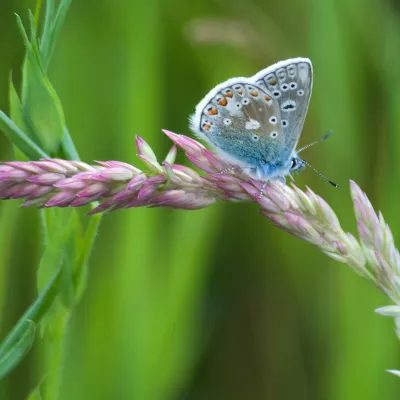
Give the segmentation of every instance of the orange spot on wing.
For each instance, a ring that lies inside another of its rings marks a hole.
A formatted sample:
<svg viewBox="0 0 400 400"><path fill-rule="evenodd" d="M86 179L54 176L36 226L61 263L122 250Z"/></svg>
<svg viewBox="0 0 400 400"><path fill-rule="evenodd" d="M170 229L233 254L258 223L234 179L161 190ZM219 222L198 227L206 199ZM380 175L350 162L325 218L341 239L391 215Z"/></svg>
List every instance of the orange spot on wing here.
<svg viewBox="0 0 400 400"><path fill-rule="evenodd" d="M226 96L230 98L234 97L233 96L233 92L230 91L226 93L225 96Z"/></svg>
<svg viewBox="0 0 400 400"><path fill-rule="evenodd" d="M241 90L238 90L238 92L240 95L243 94L243 90L239 89Z"/></svg>
<svg viewBox="0 0 400 400"><path fill-rule="evenodd" d="M208 115L217 115L218 113L217 109L215 108L210 108L208 111Z"/></svg>
<svg viewBox="0 0 400 400"><path fill-rule="evenodd" d="M219 105L224 106L228 105L227 104L227 99L225 98L223 98L219 100Z"/></svg>
<svg viewBox="0 0 400 400"><path fill-rule="evenodd" d="M276 85L277 83L276 79L271 79L271 81L270 79L268 83L272 85Z"/></svg>
<svg viewBox="0 0 400 400"><path fill-rule="evenodd" d="M250 95L252 95L254 97L258 96L258 91L252 90L251 92L250 90Z"/></svg>
<svg viewBox="0 0 400 400"><path fill-rule="evenodd" d="M267 95L265 97L266 102L267 101L271 100L271 97Z"/></svg>
<svg viewBox="0 0 400 400"><path fill-rule="evenodd" d="M203 129L208 131L209 129L210 131L211 126L208 124L204 123L203 125Z"/></svg>

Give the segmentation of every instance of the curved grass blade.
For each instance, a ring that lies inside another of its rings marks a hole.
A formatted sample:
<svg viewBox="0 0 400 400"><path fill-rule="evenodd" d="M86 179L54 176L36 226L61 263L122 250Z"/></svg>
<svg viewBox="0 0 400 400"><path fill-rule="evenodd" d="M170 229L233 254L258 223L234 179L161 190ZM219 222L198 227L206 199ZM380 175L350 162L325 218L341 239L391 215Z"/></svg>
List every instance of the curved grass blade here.
<svg viewBox="0 0 400 400"><path fill-rule="evenodd" d="M19 363L25 356L29 351L34 341L35 337L36 324L31 320L24 320L21 326L21 335L18 340L19 341L13 342L16 344L11 345L6 352L2 353L0 359L0 380L15 368Z"/></svg>

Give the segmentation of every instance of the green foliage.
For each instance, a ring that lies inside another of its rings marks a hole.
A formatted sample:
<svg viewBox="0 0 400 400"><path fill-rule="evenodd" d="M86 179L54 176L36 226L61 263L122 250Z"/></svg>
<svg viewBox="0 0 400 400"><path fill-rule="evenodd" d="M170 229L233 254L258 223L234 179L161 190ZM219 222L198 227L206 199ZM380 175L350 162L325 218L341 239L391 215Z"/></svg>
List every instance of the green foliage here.
<svg viewBox="0 0 400 400"><path fill-rule="evenodd" d="M37 274L37 283L39 296L4 340L0 348L0 379L13 370L28 352L34 341L36 324L40 323L42 335L45 339L46 365L46 379L31 393L30 398L40 398L43 391L45 399L57 399L59 394L64 353L64 342L71 311L82 295L86 285L87 273L87 263L101 217L93 218L84 234L77 210L70 209L63 212L56 210L45 210L41 211L43 234L45 246ZM41 2L37 2L36 15L29 13L30 31L29 37L19 16L17 14L17 24L24 41L26 50L22 76L22 95L20 100L11 78L9 94L11 119L0 111L0 127L16 148L16 154L22 154L29 159L47 158L51 156L79 159L73 143L65 124L61 103L45 72L47 67L68 8L71 2L62 0L56 8L54 1L50 0L46 3L46 13L42 38L38 38L38 21L40 16Z"/></svg>
<svg viewBox="0 0 400 400"><path fill-rule="evenodd" d="M272 228L253 208L242 205L217 205L197 213L153 209L123 210L105 217L101 234L97 237L100 217L84 217L72 210L19 211L13 203L0 204L0 295L3 357L7 373L20 363L0 384L0 399L177 399L341 399L398 399L398 379L386 373L385 368L399 368L398 347L391 322L373 314L373 309L388 302L375 289L335 262L328 261L317 250ZM1 42L0 75L5 83L9 69L14 71L9 93L0 79L0 106L10 117L0 111L0 145L1 160L10 159L8 140L29 160L51 156L78 159L77 146L84 161L112 159L134 162L134 135L141 134L161 158L171 146L159 128L188 134L187 117L209 89L231 76L248 76L282 58L304 56L312 58L315 74L313 96L301 141L304 145L332 129L333 137L307 152L307 160L343 187L351 177L365 189L375 206L383 211L396 236L400 228L398 209L399 109L400 103L399 12L394 2L322 0L278 2L257 0L228 2L174 0L164 3L158 0L109 2L75 1L64 20L71 1L38 1L33 16L28 16L23 2L12 0L1 6L0 23L7 39ZM295 178L299 186L308 185L334 206L346 230L353 224L350 202L342 189L334 190L308 171ZM26 56L21 80L17 70L23 55L20 32L15 29L14 10L22 17ZM33 300L36 249L43 250L38 276L39 298ZM22 361L29 347L31 322L38 326L34 351ZM31 216L41 213L42 237L35 235L38 222ZM87 262L95 240L89 284ZM19 323L6 335L15 320ZM20 317L22 307L29 310Z"/></svg>
<svg viewBox="0 0 400 400"><path fill-rule="evenodd" d="M30 349L33 343L35 336L35 330L36 326L34 322L27 319L22 321L21 328L17 341L9 346L5 346L4 349L0 349L0 379L4 378L8 373L11 370L16 366L27 353Z"/></svg>

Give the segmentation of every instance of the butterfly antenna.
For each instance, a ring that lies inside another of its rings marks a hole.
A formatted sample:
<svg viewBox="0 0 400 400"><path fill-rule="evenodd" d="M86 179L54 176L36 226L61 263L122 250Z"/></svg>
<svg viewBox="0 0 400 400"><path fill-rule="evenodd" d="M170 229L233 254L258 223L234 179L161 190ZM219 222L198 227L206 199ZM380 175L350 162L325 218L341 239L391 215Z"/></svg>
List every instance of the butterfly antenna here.
<svg viewBox="0 0 400 400"><path fill-rule="evenodd" d="M333 186L333 187L338 188L338 185L332 181L330 180L316 169L309 164L308 162L303 159L302 158L302 162L308 167L312 170L324 180L326 181Z"/></svg>
<svg viewBox="0 0 400 400"><path fill-rule="evenodd" d="M311 143L307 145L306 145L298 150L297 149L297 153L299 153L304 150L314 145L322 142L328 138L330 137L333 132L331 131L330 131L327 133L319 139L318 140Z"/></svg>

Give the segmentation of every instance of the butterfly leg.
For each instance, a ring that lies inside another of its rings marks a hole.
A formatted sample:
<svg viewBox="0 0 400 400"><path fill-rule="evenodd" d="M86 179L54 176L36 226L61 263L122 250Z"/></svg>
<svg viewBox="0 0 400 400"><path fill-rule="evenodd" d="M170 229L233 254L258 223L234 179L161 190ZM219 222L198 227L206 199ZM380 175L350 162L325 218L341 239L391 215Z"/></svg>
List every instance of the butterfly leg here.
<svg viewBox="0 0 400 400"><path fill-rule="evenodd" d="M224 169L218 172L217 174L221 174L230 173L232 174L240 168L237 166L231 166L229 167Z"/></svg>
<svg viewBox="0 0 400 400"><path fill-rule="evenodd" d="M262 196L264 196L265 194L265 192L264 191L268 183L269 182L264 182L264 183L261 188L259 193L259 197L261 200Z"/></svg>

